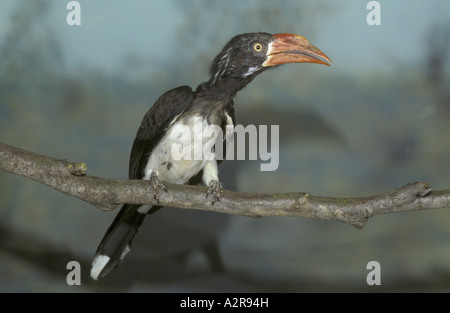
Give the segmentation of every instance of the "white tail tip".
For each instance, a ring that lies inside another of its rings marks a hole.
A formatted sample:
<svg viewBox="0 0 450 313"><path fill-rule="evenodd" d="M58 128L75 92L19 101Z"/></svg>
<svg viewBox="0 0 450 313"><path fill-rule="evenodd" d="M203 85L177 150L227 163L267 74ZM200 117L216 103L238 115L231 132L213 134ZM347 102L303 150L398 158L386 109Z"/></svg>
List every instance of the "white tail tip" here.
<svg viewBox="0 0 450 313"><path fill-rule="evenodd" d="M110 259L108 256L104 255L97 255L94 259L92 263L92 267L91 269L90 276L95 280L97 280L99 275Z"/></svg>

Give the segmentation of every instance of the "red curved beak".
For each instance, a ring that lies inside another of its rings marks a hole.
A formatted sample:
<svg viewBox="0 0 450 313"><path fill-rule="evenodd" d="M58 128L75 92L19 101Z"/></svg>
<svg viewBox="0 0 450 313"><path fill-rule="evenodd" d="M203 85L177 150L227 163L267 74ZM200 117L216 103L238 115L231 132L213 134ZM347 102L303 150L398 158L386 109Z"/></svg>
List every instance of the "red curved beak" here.
<svg viewBox="0 0 450 313"><path fill-rule="evenodd" d="M315 63L319 64L330 65L331 61L325 54L312 44L305 38L299 35L283 33L273 35L274 39L269 45L266 55L266 60L263 64L264 67L289 63Z"/></svg>

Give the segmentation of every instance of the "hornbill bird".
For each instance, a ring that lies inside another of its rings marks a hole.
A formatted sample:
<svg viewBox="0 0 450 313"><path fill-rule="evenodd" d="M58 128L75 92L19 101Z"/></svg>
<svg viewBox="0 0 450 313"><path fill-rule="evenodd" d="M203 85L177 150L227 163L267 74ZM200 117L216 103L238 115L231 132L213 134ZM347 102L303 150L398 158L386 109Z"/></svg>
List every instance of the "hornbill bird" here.
<svg viewBox="0 0 450 313"><path fill-rule="evenodd" d="M167 189L163 182L179 184L197 184L201 182L208 186L206 197L210 197L213 206L215 201L219 201L222 189L218 176L219 158L205 156L190 158L175 157L172 153L174 145L181 146L191 152L195 150L195 142L199 142L205 147L206 139L192 136L183 136L183 130L195 134L202 134L198 129L202 130L211 125L218 125L228 137L234 133L229 131L235 124L234 104L233 97L259 74L268 69L287 63L314 63L330 65L331 61L327 56L300 35L283 33L273 34L259 32L238 35L231 39L214 59L210 69L210 80L200 84L194 92L189 86L181 86L168 91L161 96L145 115L138 130L131 151L129 166L129 178L148 180L152 188L154 197L158 200L158 193ZM97 250L91 267L91 277L96 280L106 275L116 267L130 250L131 243L146 215L156 212L161 206L124 204L108 229ZM212 147L207 147L212 154L216 150ZM210 144L210 138L206 138Z"/></svg>

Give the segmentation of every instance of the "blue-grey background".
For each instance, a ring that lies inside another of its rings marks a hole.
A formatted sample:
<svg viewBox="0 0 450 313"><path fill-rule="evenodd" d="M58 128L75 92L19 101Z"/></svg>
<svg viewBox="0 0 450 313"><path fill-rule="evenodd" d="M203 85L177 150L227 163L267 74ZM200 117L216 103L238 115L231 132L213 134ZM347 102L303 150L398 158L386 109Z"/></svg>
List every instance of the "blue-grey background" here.
<svg viewBox="0 0 450 313"><path fill-rule="evenodd" d="M429 182L435 190L450 188L450 90L450 6L446 0L421 1L413 0L381 1L381 26L367 26L367 1L264 1L260 0L206 1L81 0L81 26L69 26L66 22L68 0L2 0L0 6L0 141L48 156L87 163L91 175L126 179L129 153L138 126L144 114L164 91L183 84L194 86L208 79L209 63L231 37L239 33L256 31L297 33L306 37L334 61L331 67L308 64L292 64L263 73L235 98L238 124L280 125L280 166L276 172L259 172L260 161L229 161L222 164L220 176L225 188L245 192L283 192L302 191L317 195L344 197L377 194L420 179ZM362 231L337 222L282 217L255 219L179 209L165 209L146 219L125 262L105 279L95 283L88 277L91 259L100 240L115 214L102 212L81 201L12 174L0 172L0 291L49 292L123 291L264 292L338 291L450 291L450 213L446 210L392 214L373 217ZM371 287L366 284L366 264L373 259L381 264L381 286ZM68 286L66 264L73 260L81 262L82 286ZM226 271L218 270L221 258Z"/></svg>

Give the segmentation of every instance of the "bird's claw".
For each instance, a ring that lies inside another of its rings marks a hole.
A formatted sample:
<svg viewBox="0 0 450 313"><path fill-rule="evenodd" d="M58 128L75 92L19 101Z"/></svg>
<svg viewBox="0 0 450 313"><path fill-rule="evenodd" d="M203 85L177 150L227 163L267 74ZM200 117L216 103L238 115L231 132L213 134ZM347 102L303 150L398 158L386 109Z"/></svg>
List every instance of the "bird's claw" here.
<svg viewBox="0 0 450 313"><path fill-rule="evenodd" d="M212 180L209 184L205 199L206 197L207 199L209 195L211 195L212 201L212 206L216 201L220 201L223 191L222 186L218 180Z"/></svg>
<svg viewBox="0 0 450 313"><path fill-rule="evenodd" d="M159 195L158 191L161 190L165 190L163 191L167 192L167 189L163 183L158 177L156 173L152 173L150 177L150 183L153 191L153 195L155 200L159 200Z"/></svg>

